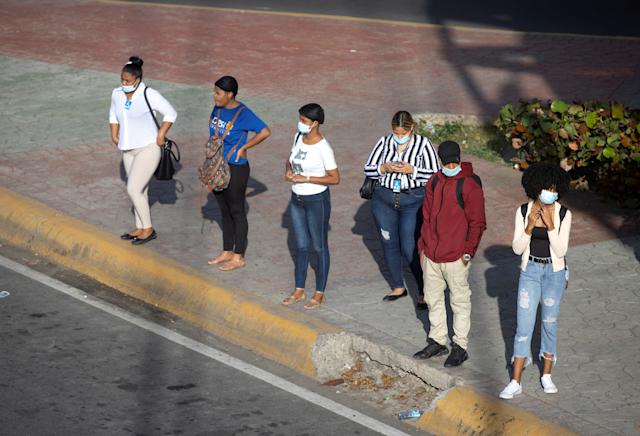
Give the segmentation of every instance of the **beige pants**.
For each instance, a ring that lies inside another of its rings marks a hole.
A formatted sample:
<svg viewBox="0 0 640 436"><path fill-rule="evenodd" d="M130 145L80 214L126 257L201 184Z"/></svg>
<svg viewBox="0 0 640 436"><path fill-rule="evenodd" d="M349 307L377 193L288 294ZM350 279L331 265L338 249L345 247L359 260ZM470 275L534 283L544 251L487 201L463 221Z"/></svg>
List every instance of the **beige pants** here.
<svg viewBox="0 0 640 436"><path fill-rule="evenodd" d="M453 315L453 326L454 334L453 341L466 350L468 345L468 335L470 330L471 292L468 281L470 263L466 267L462 260L446 263L436 263L423 256L424 297L429 309L429 316L430 326L429 337L441 345L447 345L448 341L447 312L446 314L444 290L448 287L450 291L450 302Z"/></svg>
<svg viewBox="0 0 640 436"><path fill-rule="evenodd" d="M136 224L136 228L148 228L152 227L149 203L148 198L148 185L159 163L161 155L161 149L155 142L146 146L131 150L124 151L122 159L127 177L127 192L133 204Z"/></svg>

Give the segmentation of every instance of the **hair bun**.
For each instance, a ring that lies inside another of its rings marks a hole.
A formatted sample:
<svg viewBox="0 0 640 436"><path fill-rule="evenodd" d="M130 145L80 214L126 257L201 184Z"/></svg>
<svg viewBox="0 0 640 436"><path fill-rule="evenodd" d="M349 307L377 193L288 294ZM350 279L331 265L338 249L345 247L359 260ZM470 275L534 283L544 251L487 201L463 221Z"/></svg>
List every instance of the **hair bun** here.
<svg viewBox="0 0 640 436"><path fill-rule="evenodd" d="M137 66L142 67L143 63L143 60L140 58L136 56L132 56L129 58L129 62Z"/></svg>

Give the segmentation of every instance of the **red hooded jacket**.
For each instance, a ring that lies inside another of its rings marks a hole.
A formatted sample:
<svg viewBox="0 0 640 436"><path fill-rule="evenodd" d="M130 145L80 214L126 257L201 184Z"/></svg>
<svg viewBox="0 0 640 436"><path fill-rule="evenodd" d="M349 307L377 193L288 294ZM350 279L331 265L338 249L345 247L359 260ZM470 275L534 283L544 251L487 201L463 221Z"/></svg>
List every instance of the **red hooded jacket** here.
<svg viewBox="0 0 640 436"><path fill-rule="evenodd" d="M461 258L464 254L475 255L478 246L483 232L486 228L486 223L483 192L482 188L474 178L472 164L468 162L463 162L461 172L453 177L446 177L441 170L435 175L431 177L425 188L425 200L423 204L423 222L418 247L420 253L424 253L430 260L437 263L452 262ZM460 205L457 198L456 186L460 178L465 178L462 189L462 197L464 201L464 210ZM434 190L432 186L437 174L438 181Z"/></svg>

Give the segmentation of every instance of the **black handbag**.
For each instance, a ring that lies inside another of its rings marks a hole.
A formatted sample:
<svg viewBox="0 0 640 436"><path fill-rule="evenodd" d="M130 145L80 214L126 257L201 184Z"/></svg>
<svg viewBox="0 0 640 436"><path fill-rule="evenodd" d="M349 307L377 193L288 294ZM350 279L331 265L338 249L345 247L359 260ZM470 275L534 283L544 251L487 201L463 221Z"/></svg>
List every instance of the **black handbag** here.
<svg viewBox="0 0 640 436"><path fill-rule="evenodd" d="M360 195L362 199L370 200L373 196L374 190L378 183L378 179L366 177L360 189Z"/></svg>
<svg viewBox="0 0 640 436"><path fill-rule="evenodd" d="M180 162L180 153L178 145L172 140L168 138L165 138L165 142L161 147L161 159L154 173L157 180L172 180L176 171L174 162ZM159 131L160 126L151 107L146 94L148 87L145 87L143 94L151 115Z"/></svg>
<svg viewBox="0 0 640 436"><path fill-rule="evenodd" d="M177 145L172 139L166 139L161 151L161 158L159 164L154 173L157 180L171 180L176 172L174 162L180 162L180 153ZM177 154L177 157L173 149L174 147Z"/></svg>

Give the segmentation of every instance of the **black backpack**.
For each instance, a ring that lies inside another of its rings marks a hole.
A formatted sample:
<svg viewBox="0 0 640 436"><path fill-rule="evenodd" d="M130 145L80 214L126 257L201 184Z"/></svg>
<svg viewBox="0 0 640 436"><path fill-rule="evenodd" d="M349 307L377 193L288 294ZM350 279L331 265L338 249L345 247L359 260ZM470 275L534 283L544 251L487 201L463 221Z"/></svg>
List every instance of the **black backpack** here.
<svg viewBox="0 0 640 436"><path fill-rule="evenodd" d="M456 187L456 193L457 201L462 210L464 209L463 188L466 177L457 180ZM435 190L435 188L439 180L437 173L433 177L433 181L431 185L432 194ZM478 185L482 188L482 182L479 176L473 173L472 177Z"/></svg>

